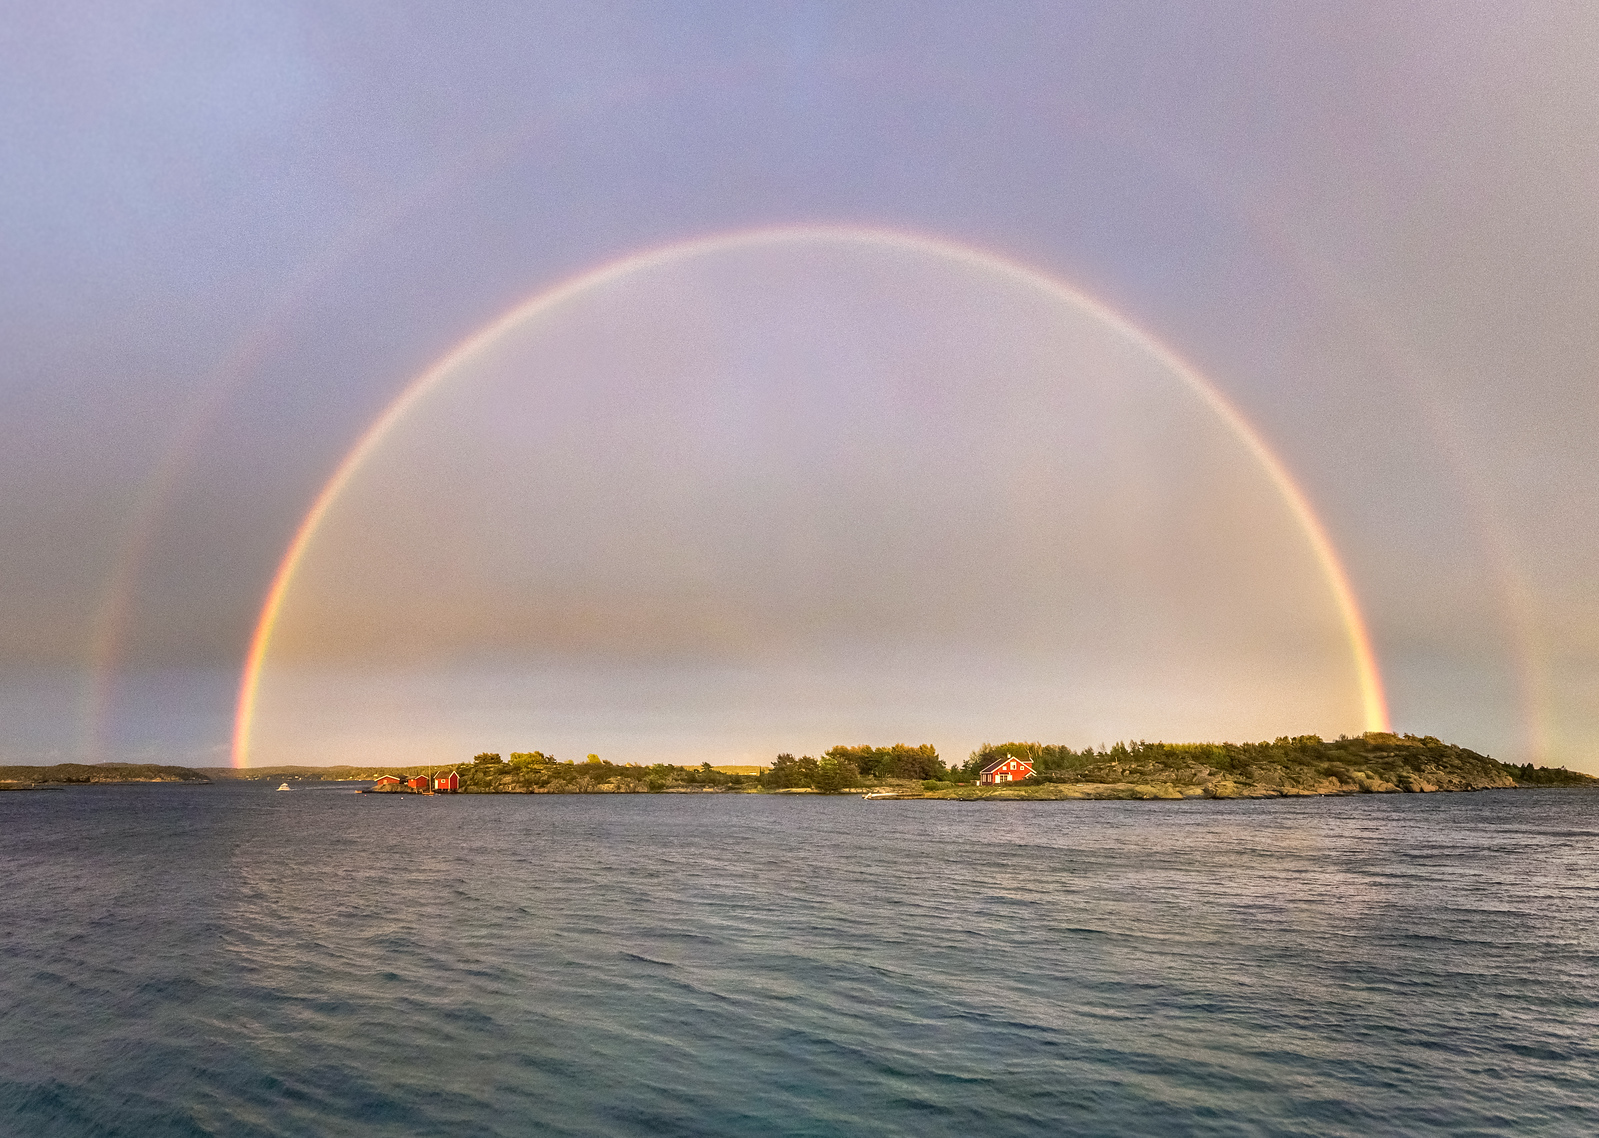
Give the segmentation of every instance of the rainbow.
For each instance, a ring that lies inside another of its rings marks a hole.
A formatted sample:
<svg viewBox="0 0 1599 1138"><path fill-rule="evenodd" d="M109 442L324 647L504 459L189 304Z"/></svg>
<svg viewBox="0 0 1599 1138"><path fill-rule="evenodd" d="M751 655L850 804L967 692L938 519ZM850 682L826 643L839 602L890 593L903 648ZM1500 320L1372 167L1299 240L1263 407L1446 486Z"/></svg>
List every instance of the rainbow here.
<svg viewBox="0 0 1599 1138"><path fill-rule="evenodd" d="M232 743L232 765L246 768L260 680L278 618L301 562L327 513L365 461L380 447L389 431L449 374L519 324L545 314L586 293L636 273L689 256L777 243L846 241L938 256L1034 287L1098 318L1174 372L1228 427L1264 471L1300 527L1334 599L1357 675L1365 730L1387 731L1389 718L1378 662L1353 588L1323 524L1286 467L1244 416L1190 364L1104 304L1041 272L982 249L917 234L854 226L790 226L747 230L675 242L620 258L571 278L533 296L467 338L407 386L358 440L320 491L291 540L269 587L245 659L238 691Z"/></svg>

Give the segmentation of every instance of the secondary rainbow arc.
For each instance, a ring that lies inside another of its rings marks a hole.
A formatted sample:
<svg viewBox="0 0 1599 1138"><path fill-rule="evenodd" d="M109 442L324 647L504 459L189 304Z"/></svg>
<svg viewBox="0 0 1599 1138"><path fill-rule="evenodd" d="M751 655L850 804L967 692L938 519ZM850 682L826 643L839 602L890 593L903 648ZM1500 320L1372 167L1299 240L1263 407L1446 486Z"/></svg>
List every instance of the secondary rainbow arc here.
<svg viewBox="0 0 1599 1138"><path fill-rule="evenodd" d="M943 257L1030 285L1095 316L1176 374L1229 429L1264 472L1298 524L1334 601L1355 669L1365 730L1389 730L1389 717L1378 662L1351 583L1324 525L1287 467L1244 416L1199 371L1166 346L1099 301L1039 271L984 250L939 238L880 229L844 226L793 226L755 229L675 242L613 260L536 294L468 337L407 386L357 441L321 489L287 547L268 590L244 662L238 692L232 743L232 765L247 767L260 680L277 621L300 564L332 505L396 423L453 371L511 329L580 296L626 276L685 257L770 243L801 241L854 241Z"/></svg>

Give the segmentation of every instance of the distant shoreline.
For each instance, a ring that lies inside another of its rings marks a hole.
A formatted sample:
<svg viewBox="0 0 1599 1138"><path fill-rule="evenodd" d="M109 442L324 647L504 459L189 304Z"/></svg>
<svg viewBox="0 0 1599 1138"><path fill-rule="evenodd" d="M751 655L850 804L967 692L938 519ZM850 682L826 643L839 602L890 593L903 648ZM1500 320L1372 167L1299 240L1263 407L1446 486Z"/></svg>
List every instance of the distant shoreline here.
<svg viewBox="0 0 1599 1138"><path fill-rule="evenodd" d="M877 801L1018 802L1254 800L1297 798L1353 797L1376 794L1438 793L1448 794L1501 790L1599 789L1599 780L1561 785L1522 783L1442 788L1408 791L1395 785L1376 789L1343 788L1323 791L1272 787L1214 788L1183 787L1168 783L1056 783L1039 785L959 786L929 790L914 783L853 787L829 794L810 788L765 789L757 787L672 787L659 790L608 787L507 790L469 789L449 795L426 792L424 796L587 795L651 794L670 795L743 795L842 798L864 798ZM9 777L16 768L0 768L0 792L57 791L88 785L216 785L218 781L204 777L98 777L86 779L76 775L50 778L50 768L39 768L44 776L23 781ZM358 777L321 778L302 774L288 777L287 782L365 783L372 780ZM283 779L281 772L222 780L274 782ZM376 796L421 797L412 791L372 792Z"/></svg>
<svg viewBox="0 0 1599 1138"><path fill-rule="evenodd" d="M1599 778L1563 768L1509 764L1432 737L1369 732L1330 741L1309 734L1255 743L1149 743L1141 740L1075 751L1065 746L1018 742L981 746L963 765L945 764L932 745L836 746L819 758L778 755L769 766L614 763L590 754L585 761L561 761L537 751L512 753L509 761L486 751L469 762L398 767L290 766L203 768L131 763L0 766L0 790L132 783L204 785L227 781L376 783L376 794L812 794L868 796L875 800L1034 801L1261 799L1392 793L1447 793L1487 789L1599 788Z"/></svg>
<svg viewBox="0 0 1599 1138"><path fill-rule="evenodd" d="M77 785L132 783L178 783L200 785L210 784L212 780L199 770L174 765L124 763L113 762L97 764L70 763L42 766L0 765L0 790L14 790Z"/></svg>
<svg viewBox="0 0 1599 1138"><path fill-rule="evenodd" d="M769 797L865 798L873 801L1038 802L1249 800L1358 797L1367 795L1423 793L1451 794L1493 791L1599 789L1599 779L1589 783L1551 784L1516 783L1409 791L1396 786L1379 789L1344 789L1321 791L1256 787L1216 790L1176 786L1169 783L1083 783L1003 786L963 786L928 791L916 785L855 787L828 794L811 788L770 789L738 787L673 787L660 790L614 788L503 790L468 789L451 795L402 791L380 792L360 791L378 797L465 797L522 795L573 795L596 796L623 795L745 795ZM218 783L210 778L144 777L42 777L26 781L6 777L14 768L0 768L0 792L61 791L75 786L156 785L212 786ZM369 782L363 778L320 778L292 775L287 781L343 783ZM277 781L282 775L276 773L224 781Z"/></svg>

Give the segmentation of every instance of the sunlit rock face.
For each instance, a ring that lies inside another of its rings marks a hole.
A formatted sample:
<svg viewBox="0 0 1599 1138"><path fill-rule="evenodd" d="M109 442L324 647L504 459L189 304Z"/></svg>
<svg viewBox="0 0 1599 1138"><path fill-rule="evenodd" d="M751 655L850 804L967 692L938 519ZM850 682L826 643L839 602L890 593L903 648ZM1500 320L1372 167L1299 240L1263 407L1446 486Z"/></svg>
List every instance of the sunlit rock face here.
<svg viewBox="0 0 1599 1138"><path fill-rule="evenodd" d="M1120 738L1254 738L1363 728L1359 666L1324 565L1259 457L1166 357L1092 304L989 258L872 234L789 234L702 243L611 270L538 304L441 372L367 451L314 530L272 623L247 742L250 763L415 761L535 747L569 758L595 751L616 761L752 761L854 741L934 743L951 758L983 741L1022 738L1085 744Z"/></svg>

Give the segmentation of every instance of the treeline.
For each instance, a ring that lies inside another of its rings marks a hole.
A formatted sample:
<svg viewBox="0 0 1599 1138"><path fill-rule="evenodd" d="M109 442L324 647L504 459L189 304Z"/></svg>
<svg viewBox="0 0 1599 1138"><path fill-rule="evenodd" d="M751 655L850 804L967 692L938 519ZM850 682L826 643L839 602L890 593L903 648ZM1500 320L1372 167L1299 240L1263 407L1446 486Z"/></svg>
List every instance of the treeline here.
<svg viewBox="0 0 1599 1138"><path fill-rule="evenodd" d="M1578 772L1568 771L1565 767L1556 768L1538 767L1528 763L1519 765L1513 764L1501 764L1507 773L1520 783L1531 786L1554 787L1590 786L1599 781L1592 776Z"/></svg>
<svg viewBox="0 0 1599 1138"><path fill-rule="evenodd" d="M615 764L591 754L583 762L561 761L540 751L511 753L508 760L498 753L484 752L458 768L462 791L514 793L581 793L607 790L625 792L661 792L674 789L755 789L759 777L718 771L705 762L697 768L667 764Z"/></svg>
<svg viewBox="0 0 1599 1138"><path fill-rule="evenodd" d="M1366 739L1344 737L1330 743L1315 735L1303 735L1253 743L1174 743L1138 741L1119 742L1097 750L1091 746L1078 751L1064 745L1012 742L996 745L985 744L972 754L962 768L962 776L974 778L986 764L1005 757L1031 761L1037 781L1061 781L1057 776L1085 774L1104 767L1155 766L1171 768L1200 767L1246 777L1258 766L1310 766L1337 762L1340 756L1364 759L1372 753ZM1428 745L1439 742L1428 736Z"/></svg>
<svg viewBox="0 0 1599 1138"><path fill-rule="evenodd" d="M818 757L782 754L758 773L744 774L716 770L708 762L695 767L666 764L616 764L591 754L584 761L561 761L542 752L481 753L458 768L463 792L590 792L598 790L657 792L681 789L756 790L813 789L826 794L889 780L924 780L945 778L948 773L934 746L897 744L887 747L838 745Z"/></svg>
<svg viewBox="0 0 1599 1138"><path fill-rule="evenodd" d="M839 793L846 789L887 779L930 780L943 778L948 772L932 744L913 747L903 744L895 744L889 747L835 745L820 757L779 754L760 778L762 787L769 789L812 788L822 793Z"/></svg>
<svg viewBox="0 0 1599 1138"><path fill-rule="evenodd" d="M1285 781L1290 785L1308 785L1322 778L1352 785L1374 782L1406 787L1439 775L1477 785L1510 785L1510 780L1534 786L1583 786L1599 784L1599 779L1567 770L1500 763L1485 755L1427 736L1371 732L1327 741L1316 735L1285 736L1254 743L1175 743L1132 741L1076 751L1067 746L1014 742L983 746L969 756L957 779L974 778L984 765L1000 757L1031 760L1036 774L1026 782L1121 782L1135 776L1182 782L1198 776L1225 775L1247 783Z"/></svg>

